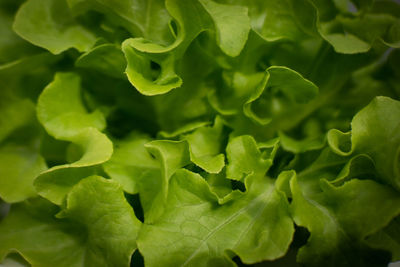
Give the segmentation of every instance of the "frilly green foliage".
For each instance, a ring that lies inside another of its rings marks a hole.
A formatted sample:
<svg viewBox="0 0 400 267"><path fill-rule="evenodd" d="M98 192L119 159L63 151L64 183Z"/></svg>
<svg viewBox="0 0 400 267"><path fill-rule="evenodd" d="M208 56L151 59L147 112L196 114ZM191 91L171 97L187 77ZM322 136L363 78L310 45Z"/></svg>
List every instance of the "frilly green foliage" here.
<svg viewBox="0 0 400 267"><path fill-rule="evenodd" d="M400 3L394 0L58 0L1 0L0 6L0 200L10 206L9 214L0 214L0 262L36 266L208 266L241 266L263 262L286 266L383 266L400 259L400 48Z"/></svg>

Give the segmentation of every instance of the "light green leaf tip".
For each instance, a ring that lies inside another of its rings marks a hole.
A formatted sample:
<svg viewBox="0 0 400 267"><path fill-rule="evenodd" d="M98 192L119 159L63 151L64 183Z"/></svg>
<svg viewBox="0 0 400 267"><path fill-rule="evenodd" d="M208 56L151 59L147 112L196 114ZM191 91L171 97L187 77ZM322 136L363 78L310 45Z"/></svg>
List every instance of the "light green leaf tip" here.
<svg viewBox="0 0 400 267"><path fill-rule="evenodd" d="M375 98L371 103L355 115L351 124L351 141L350 138L350 133L345 134L335 129L331 130L328 134L328 142L333 151L341 155L346 156L352 153L364 153L370 156L373 160L377 170L382 180L400 190L400 165L399 161L400 141L399 126L400 128L400 102L387 97L380 96Z"/></svg>
<svg viewBox="0 0 400 267"><path fill-rule="evenodd" d="M273 162L274 153L268 153L268 150L260 151L261 146L257 144L253 137L248 135L236 137L230 140L226 148L228 163L226 171L227 178L235 180L242 181L249 175L254 175L264 177L267 171L271 166ZM273 150L277 149L277 143L272 143L267 147Z"/></svg>
<svg viewBox="0 0 400 267"><path fill-rule="evenodd" d="M223 52L232 57L238 56L244 47L247 40L250 29L250 20L248 16L248 11L246 7L220 4L209 0L198 0L202 4L213 20L216 33L217 42Z"/></svg>
<svg viewBox="0 0 400 267"><path fill-rule="evenodd" d="M65 0L29 0L21 6L16 16L13 27L16 33L20 35L21 37L38 46L45 48L54 54L58 54L70 48L75 48L79 51L87 51L93 46L96 41L96 37L90 32L75 22L73 17Z"/></svg>
<svg viewBox="0 0 400 267"><path fill-rule="evenodd" d="M188 141L189 146L190 154L191 161L206 171L210 173L219 173L225 165L225 156L221 152L221 144L223 141L223 123L221 118L217 117L213 126L213 127L204 126L197 129L192 133L185 136L184 139Z"/></svg>
<svg viewBox="0 0 400 267"><path fill-rule="evenodd" d="M190 158L188 145L186 141L155 140L146 144L145 146L148 151L159 161L160 174L148 177L146 176L139 180L139 191L145 215L145 223L151 223L157 220L162 214L166 206L166 200L168 196L170 179L177 170L189 164L190 162Z"/></svg>
<svg viewBox="0 0 400 267"><path fill-rule="evenodd" d="M79 146L82 152L81 158L71 164L59 165L54 167L41 174L34 182L35 187L39 194L55 203L60 204L65 196L73 185L80 180L95 172L96 166L110 159L113 151L113 145L106 135L100 132L105 126L105 120L102 114L98 110L88 114L82 102L81 97L80 78L76 74L70 73L57 73L53 82L46 87L38 99L37 112L39 120L48 132L57 139L71 142Z"/></svg>
<svg viewBox="0 0 400 267"><path fill-rule="evenodd" d="M123 42L122 49L125 55L128 64L125 71L129 80L136 89L141 93L149 96L167 93L173 89L182 86L182 81L180 77L176 75L175 70L174 55L168 55L161 57L154 57L154 59L148 58L148 56L136 51L132 44L134 44L134 39L128 39ZM155 64L160 65L161 71L159 75L153 73L151 63L152 59Z"/></svg>
<svg viewBox="0 0 400 267"><path fill-rule="evenodd" d="M190 0L182 2L174 0L167 0L166 7L170 14L176 22L178 26L178 30L175 41L167 45L162 45L150 39L141 38L133 38L125 40L122 45L122 49L125 55L128 65L125 71L128 77L128 79L139 92L145 95L155 95L164 94L182 85L183 81L177 72L176 67L183 55L194 38L204 31L214 31L216 34L217 42L223 52L230 56L238 56L245 44L250 30L250 22L247 15L247 9L244 7L219 4L208 0ZM158 65L160 69L159 74L152 69L152 64Z"/></svg>

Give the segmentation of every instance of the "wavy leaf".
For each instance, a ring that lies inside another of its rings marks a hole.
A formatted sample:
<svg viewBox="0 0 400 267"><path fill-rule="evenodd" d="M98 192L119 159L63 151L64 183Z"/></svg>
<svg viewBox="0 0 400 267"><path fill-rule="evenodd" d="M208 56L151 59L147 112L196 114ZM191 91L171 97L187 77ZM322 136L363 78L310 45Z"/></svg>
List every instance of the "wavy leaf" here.
<svg viewBox="0 0 400 267"><path fill-rule="evenodd" d="M16 32L23 38L36 45L45 48L54 54L58 54L70 48L75 48L79 51L87 51L95 44L96 38L93 34L75 22L65 0L29 0L20 8L16 16L13 27Z"/></svg>
<svg viewBox="0 0 400 267"><path fill-rule="evenodd" d="M230 56L237 56L245 44L250 28L246 8L218 4L208 0L193 0L182 2L174 0L169 0L165 2L167 9L176 22L178 30L175 41L167 46L158 44L151 40L141 38L127 39L122 45L128 64L126 71L129 80L136 88L141 93L145 95L153 95L164 94L182 85L182 80L176 71L176 66L189 45L202 31L215 31L217 35L217 42L221 49ZM157 64L160 69L160 73L152 73L152 68L151 64ZM229 18L229 22L225 20L220 18Z"/></svg>
<svg viewBox="0 0 400 267"><path fill-rule="evenodd" d="M100 130L104 129L105 125L105 120L102 114L98 110L88 114L82 102L81 97L80 79L76 74L70 73L60 73L55 76L54 81L48 85L42 93L39 99L37 108L38 118L49 134L60 140L71 142L79 147L81 151L81 156L75 162L68 164L55 166L40 175L34 182L36 189L40 195L47 198L56 204L60 204L72 186L82 179L92 174L98 173L96 165L103 163L111 157L113 150L112 143Z"/></svg>
<svg viewBox="0 0 400 267"><path fill-rule="evenodd" d="M354 116L351 124L352 128L351 135L351 140L349 140L349 135L336 130L331 130L328 139L330 145L337 154L344 155L364 153L368 155L374 160L376 168L382 180L400 190L400 166L399 162L400 140L399 130L400 102L387 97L376 97L370 104Z"/></svg>
<svg viewBox="0 0 400 267"><path fill-rule="evenodd" d="M125 199L122 191L117 183L98 177L93 176L83 180L73 188L67 198L65 209L55 218L58 208L44 200L36 199L29 202L13 206L11 213L5 220L0 223L0 259L4 259L7 254L13 251L20 253L32 266L105 266L129 266L130 258L136 247L136 237L140 227L140 223L136 218L131 208Z"/></svg>
<svg viewBox="0 0 400 267"><path fill-rule="evenodd" d="M210 190L207 183L197 174L180 169L173 177L169 188L170 192L167 202L167 209L158 222L151 225L145 223L138 239L138 246L148 266L174 266L178 264L184 266L235 266L230 257L233 255L226 250L232 251L240 257L242 261L248 264L263 260L271 260L284 255L291 241L294 230L293 224L287 210L288 203L281 193L274 188L273 181L269 179L252 177L247 179L248 187L248 192L234 202L219 206L217 198ZM160 242L154 244L153 239L161 237Z"/></svg>

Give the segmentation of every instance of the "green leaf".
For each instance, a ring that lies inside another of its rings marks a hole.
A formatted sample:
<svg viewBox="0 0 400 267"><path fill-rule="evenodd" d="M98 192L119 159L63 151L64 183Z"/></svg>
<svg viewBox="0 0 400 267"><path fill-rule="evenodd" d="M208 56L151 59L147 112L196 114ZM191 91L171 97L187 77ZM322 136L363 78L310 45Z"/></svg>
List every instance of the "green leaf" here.
<svg viewBox="0 0 400 267"><path fill-rule="evenodd" d="M114 152L110 160L103 164L105 172L114 180L120 183L125 191L131 194L137 194L140 190L138 183L143 179L142 177L146 177L146 179L153 179L160 176L160 164L147 150L145 145L150 142L151 139L145 135L136 133L132 133L127 137L120 141L114 142L115 148Z"/></svg>
<svg viewBox="0 0 400 267"><path fill-rule="evenodd" d="M117 2L110 0L66 0L71 8L79 13L88 9L99 11L107 15L109 20L114 24L119 24L124 27L136 37L142 37L150 39L163 44L167 43L172 39L172 35L168 26L171 17L165 8L165 4L163 0L121 0Z"/></svg>
<svg viewBox="0 0 400 267"><path fill-rule="evenodd" d="M373 10L371 3L361 3L359 8L364 12L351 12L352 9L357 9L351 1L333 1L309 0L261 1L253 0L251 1L239 1L240 4L248 7L253 31L254 29L261 37L270 42L278 41L284 39L298 42L318 35L334 47L336 52L347 54L364 53L370 50L374 43L382 38L390 40L385 44L395 47L399 40L395 20L395 15L386 10ZM238 4L238 1L225 0L225 2Z"/></svg>
<svg viewBox="0 0 400 267"><path fill-rule="evenodd" d="M355 16L341 16L339 13L334 19L326 20L320 15L322 6L317 4L317 28L322 38L323 38L332 45L336 52L340 53L349 54L364 53L370 50L375 45L377 41L382 41L382 39L387 38L390 40L387 45L395 47L398 40L398 36L396 33L396 18L389 12L382 10L376 10L376 13L371 7L371 3L366 4L362 4L360 8L364 9L364 13L360 12Z"/></svg>
<svg viewBox="0 0 400 267"><path fill-rule="evenodd" d="M55 207L42 200L33 200L30 202L14 205L7 218L0 223L0 260L2 261L9 252L16 251L22 255L32 266L82 266L82 262L85 250L83 246L85 237L74 225L67 222L54 219L54 216L57 211Z"/></svg>
<svg viewBox="0 0 400 267"><path fill-rule="evenodd" d="M30 55L41 49L38 49L21 38L12 30L12 26L14 18L14 13L0 7L0 65L8 63L20 58Z"/></svg>
<svg viewBox="0 0 400 267"><path fill-rule="evenodd" d="M16 260L32 266L224 266L248 265L361 266L386 266L389 261L398 259L398 232L400 176L399 102L400 90L399 45L400 5L394 0L17 0L0 0L0 198L11 211L0 210L0 261L8 262Z"/></svg>
<svg viewBox="0 0 400 267"><path fill-rule="evenodd" d="M125 71L129 80L136 89L142 94L151 96L166 93L173 89L181 86L182 82L181 78L175 74L174 60L174 56L166 55L167 56L157 55L150 59L136 52L134 47L135 43L135 39L128 39L122 43L122 49L125 55L128 64ZM156 73L152 73L151 61L158 65L162 69L158 77Z"/></svg>
<svg viewBox="0 0 400 267"><path fill-rule="evenodd" d="M331 183L337 185L354 178L361 179L375 179L377 176L374 163L372 159L368 156L364 154L360 154L351 158L346 164L334 180L331 181Z"/></svg>
<svg viewBox="0 0 400 267"><path fill-rule="evenodd" d="M323 136L307 137L303 139L299 140L293 138L289 136L282 132L279 132L279 136L283 149L295 153L302 153L311 150L317 150L323 148L325 144L325 137Z"/></svg>
<svg viewBox="0 0 400 267"><path fill-rule="evenodd" d="M301 1L286 0L282 1L276 0L267 1L249 0L250 1L244 0L239 1L235 0L225 0L222 2L226 3L239 4L248 7L249 11L249 15L251 22L252 29L266 41L271 42L282 40L299 41L308 37L316 35L315 22L315 7L308 1L299 0Z"/></svg>
<svg viewBox="0 0 400 267"><path fill-rule="evenodd" d="M206 122L209 124L215 119L213 112L210 108L206 98L208 89L204 87L204 83L209 75L215 70L215 63L212 57L199 41L195 41L188 49L184 55L181 62L182 78L186 81L178 90L174 90L166 94L156 96L148 98L153 102L156 115L156 120L159 125L161 130L171 132L179 132L180 129L191 129L197 128L196 124ZM185 112L180 111L185 110Z"/></svg>
<svg viewBox="0 0 400 267"><path fill-rule="evenodd" d="M197 174L184 170L179 170L171 180L166 211L157 223L151 225L147 224L143 225L138 240L139 249L143 255L147 266L235 266L231 259L233 255L226 251L231 251L239 256L243 262L248 264L264 260L272 260L284 255L291 241L294 230L293 224L289 216L287 208L288 203L282 194L275 190L272 180L262 177L257 177L248 178L248 192L233 202L229 202L224 205L219 205L217 198L210 190L208 184ZM155 244L155 239L160 240Z"/></svg>
<svg viewBox="0 0 400 267"><path fill-rule="evenodd" d="M186 124L186 125L172 132L160 131L159 133L160 137L165 138L173 138L193 131L200 127L207 126L211 123L207 122L203 122L199 121L200 122L194 121L196 122Z"/></svg>
<svg viewBox="0 0 400 267"><path fill-rule="evenodd" d="M126 67L126 61L124 55L119 47L113 44L103 44L93 48L93 49L80 56L75 63L77 67L91 69L93 69L110 76L118 78L126 78L123 74Z"/></svg>
<svg viewBox="0 0 400 267"><path fill-rule="evenodd" d="M380 231L368 237L367 240L368 245L374 248L386 250L392 252L392 262L399 261L400 259L400 231L399 218L397 217L387 226Z"/></svg>
<svg viewBox="0 0 400 267"><path fill-rule="evenodd" d="M92 176L83 180L72 189L67 198L65 208L56 216L60 218L66 218L87 227L88 246L91 248L85 260L92 266L106 265L107 266L129 266L131 256L137 247L136 244L136 238L140 229L141 225L140 221L135 217L133 210L125 199L122 189L117 183L100 177Z"/></svg>
<svg viewBox="0 0 400 267"><path fill-rule="evenodd" d="M9 203L18 202L34 196L36 195L33 185L33 181L41 172L46 170L47 168L46 164L43 158L39 155L37 147L31 147L19 145L6 145L0 147L0 197Z"/></svg>
<svg viewBox="0 0 400 267"><path fill-rule="evenodd" d="M35 112L34 108L35 108L34 104L28 99L19 99L14 97L10 97L2 94L0 100L0 114L2 114L0 117L0 143L9 136L16 130L24 126L34 119Z"/></svg>
<svg viewBox="0 0 400 267"><path fill-rule="evenodd" d="M221 145L223 142L223 123L221 119L217 117L213 126L214 127L210 127L206 126L196 129L192 134L185 135L184 139L188 142L189 146L190 154L191 161L206 171L210 173L219 173L225 165L225 159L224 154L221 153L222 149Z"/></svg>
<svg viewBox="0 0 400 267"><path fill-rule="evenodd" d="M113 151L113 147L111 141L106 136L95 129L91 128L86 128L71 139L72 142L82 149L82 156L75 162L68 164L54 166L39 175L33 183L38 194L46 198L56 204L61 204L63 200L72 187L82 179L93 174L101 174L101 170L98 166L110 159Z"/></svg>
<svg viewBox="0 0 400 267"><path fill-rule="evenodd" d="M388 31L391 26L395 24L396 19L392 15L386 14L366 14L366 15L354 19L346 18L339 17L338 19L341 23L347 32L357 35L360 39L366 41L371 47L373 44L373 42L383 37Z"/></svg>
<svg viewBox="0 0 400 267"><path fill-rule="evenodd" d="M225 173L224 169L219 173L215 174L211 173L206 173L204 178L207 182L210 188L211 192L218 196L218 200L219 204L222 204L232 200L233 199L238 196L242 196L242 192L238 190L232 190L232 184L230 179L227 179L226 173Z"/></svg>
<svg viewBox="0 0 400 267"><path fill-rule="evenodd" d="M58 139L67 140L83 129L90 127L102 130L105 128L105 120L102 114L97 110L91 113L87 112L81 98L81 94L80 79L78 75L71 73L58 73L55 76L53 81L43 91L38 101L37 110L39 120L43 125L49 134Z"/></svg>
<svg viewBox="0 0 400 267"><path fill-rule="evenodd" d="M343 156L347 156L352 154L352 145L351 140L352 134L353 133L349 132L344 133L336 129L332 129L328 132L327 136L328 142L333 152L334 152L339 155Z"/></svg>
<svg viewBox="0 0 400 267"><path fill-rule="evenodd" d="M150 39L144 38L135 38L124 41L122 48L127 60L128 64L126 71L129 80L136 89L141 93L145 95L155 95L164 94L182 85L182 80L176 71L175 67L190 44L202 31L215 31L217 35L217 42L222 51L231 56L237 56L244 46L250 28L246 8L218 4L208 0L193 0L182 2L174 0L167 0L166 7L170 14L176 22L178 30L175 41L168 45L161 45ZM159 73L152 71L151 64L157 64L160 69ZM225 20L229 17L229 21Z"/></svg>
<svg viewBox="0 0 400 267"><path fill-rule="evenodd" d="M400 141L399 128L400 106L400 102L387 97L376 97L370 104L355 115L351 124L352 128L351 135L351 147L348 139L348 135L335 130L331 130L328 139L330 145L336 153L343 155L364 153L368 155L374 160L377 172L382 180L400 190L400 165L399 161Z"/></svg>
<svg viewBox="0 0 400 267"><path fill-rule="evenodd" d="M400 20L397 19L390 27L386 34L383 37L384 43L389 46L395 48L400 48Z"/></svg>
<svg viewBox="0 0 400 267"><path fill-rule="evenodd" d="M43 171L47 169L46 163L43 157L39 153L40 141L42 131L35 117L35 105L29 98L19 95L12 82L6 87L0 88L0 152L0 197L9 203L19 202L36 195L33 185L33 180ZM7 76L4 72L0 74L2 80L7 85ZM14 73L14 78L18 79L19 75ZM6 70L6 67L1 70Z"/></svg>
<svg viewBox="0 0 400 267"><path fill-rule="evenodd" d="M114 180L120 183L125 191L131 194L139 193L146 223L154 222L163 212L168 191L169 180L176 170L190 163L188 145L186 141L178 141L158 140L149 142L150 138L145 135L137 133L133 133L123 140L115 142L115 152L110 160L103 164L105 172Z"/></svg>
<svg viewBox="0 0 400 267"><path fill-rule="evenodd" d="M329 148L325 148L315 156L316 155L309 155L310 152L298 155L289 165L288 167L296 171L298 177L298 181L301 186L302 192L309 195L316 195L321 193L320 182L321 178L327 180L333 183L339 183L346 179L352 166L353 159L346 158L339 156L332 152ZM360 178L357 175L356 178Z"/></svg>
<svg viewBox="0 0 400 267"><path fill-rule="evenodd" d="M304 78L298 73L286 67L272 66L266 70L268 78L264 87L260 90L255 91L253 95L248 99L243 108L245 115L254 121L262 125L268 124L274 117L287 115L287 110L286 106L291 106L291 108L299 104L305 104L314 98L318 93L318 87L308 80Z"/></svg>
<svg viewBox="0 0 400 267"><path fill-rule="evenodd" d="M267 84L269 77L269 73L258 72L253 74L238 72L225 71L222 75L222 78L224 82L224 86L217 85L215 90L210 90L208 97L210 104L219 114L227 116L238 114L242 111L242 107L251 96L261 94Z"/></svg>
<svg viewBox="0 0 400 267"><path fill-rule="evenodd" d="M314 8L308 1L295 1L289 0L281 1L277 0L267 1L261 1L253 0L251 1L239 1L243 4L249 6L249 12L252 28L266 40L271 42L283 39L293 40L292 41L304 39L309 35L314 34L314 30L315 20L313 16ZM232 3L236 1L228 1Z"/></svg>
<svg viewBox="0 0 400 267"><path fill-rule="evenodd" d="M250 30L250 21L247 15L247 9L240 6L235 6L219 4L209 0L199 0L212 19L214 23L216 34L217 43L224 53L232 57L238 56L245 44Z"/></svg>
<svg viewBox="0 0 400 267"><path fill-rule="evenodd" d="M145 145L146 149L159 161L160 175L152 175L152 173L148 173L142 177L140 177L139 183L139 192L141 201L145 215L145 222L150 223L155 222L161 215L166 207L166 200L168 196L169 188L169 182L171 178L177 170L189 164L190 160L188 145L186 141L178 141L156 140Z"/></svg>
<svg viewBox="0 0 400 267"><path fill-rule="evenodd" d="M324 39L330 43L334 48L336 52L341 53L347 54L362 53L367 52L371 48L370 44L367 43L356 36L352 34L347 34L347 35L335 33L330 33L332 34L325 34L323 35Z"/></svg>
<svg viewBox="0 0 400 267"><path fill-rule="evenodd" d="M354 179L338 187L332 186L325 180L321 181L322 194L308 194L302 187L297 178L292 178L290 184L292 195L291 212L294 220L297 225L305 227L310 231L311 235L306 245L300 249L297 260L308 266L318 266L322 263L332 266L348 266L374 264L385 264L385 258L379 258L377 253L374 257L374 251L369 248L363 242L367 236L374 233L386 225L396 216L400 213L400 196L392 189L370 180L360 180Z"/></svg>
<svg viewBox="0 0 400 267"><path fill-rule="evenodd" d="M29 265L20 255L16 254L12 254L8 256L7 256L0 265L2 267L28 267Z"/></svg>
<svg viewBox="0 0 400 267"><path fill-rule="evenodd" d="M75 22L73 17L65 1L66 0L30 0L21 6L16 16L13 27L17 34L28 41L38 46L45 48L54 54L58 54L70 48L75 48L79 51L87 51L94 45L96 38L93 34Z"/></svg>
<svg viewBox="0 0 400 267"><path fill-rule="evenodd" d="M35 187L39 194L57 204L60 204L72 186L82 179L92 174L98 173L96 166L110 159L113 151L112 143L105 135L100 132L105 126L105 120L101 112L97 110L91 113L88 113L82 102L81 97L80 79L76 74L70 73L60 73L55 76L54 81L48 85L39 97L37 108L38 118L49 134L53 136L57 139L71 142L79 147L80 152L80 156L75 162L68 164L55 166L40 175L35 181Z"/></svg>
<svg viewBox="0 0 400 267"><path fill-rule="evenodd" d="M226 172L227 178L235 180L242 181L249 175L259 176L263 177L272 164L274 155L277 148L277 144L278 140L271 140L269 144L257 144L252 136L245 135L237 137L231 139L228 144L226 150L228 162ZM259 151L263 148L271 148L273 152L267 150Z"/></svg>
<svg viewBox="0 0 400 267"><path fill-rule="evenodd" d="M0 261L8 254L13 251L17 251L33 266L129 266L130 258L136 247L136 238L141 224L136 218L132 209L126 201L119 185L112 181L93 176L83 180L73 188L67 199L65 209L55 218L58 208L43 200L36 199L29 202L13 206L10 215L0 223Z"/></svg>

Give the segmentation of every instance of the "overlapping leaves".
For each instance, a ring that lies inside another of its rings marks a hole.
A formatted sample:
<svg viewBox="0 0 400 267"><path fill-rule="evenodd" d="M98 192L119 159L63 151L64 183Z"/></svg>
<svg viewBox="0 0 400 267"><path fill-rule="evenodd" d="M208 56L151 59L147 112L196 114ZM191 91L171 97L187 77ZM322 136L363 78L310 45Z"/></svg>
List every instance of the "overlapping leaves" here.
<svg viewBox="0 0 400 267"><path fill-rule="evenodd" d="M382 266L399 259L400 173L400 96L398 59L400 6L396 1L300 0L237 1L225 0L120 0L33 0L23 1L3 0L0 7L0 198L11 204L11 211L0 223L0 261L14 261L16 253L33 266L125 266L139 264L138 255L143 255L145 266L231 266L276 260L291 251L297 254L297 262L306 266ZM308 231L309 236L301 236L301 231Z"/></svg>

